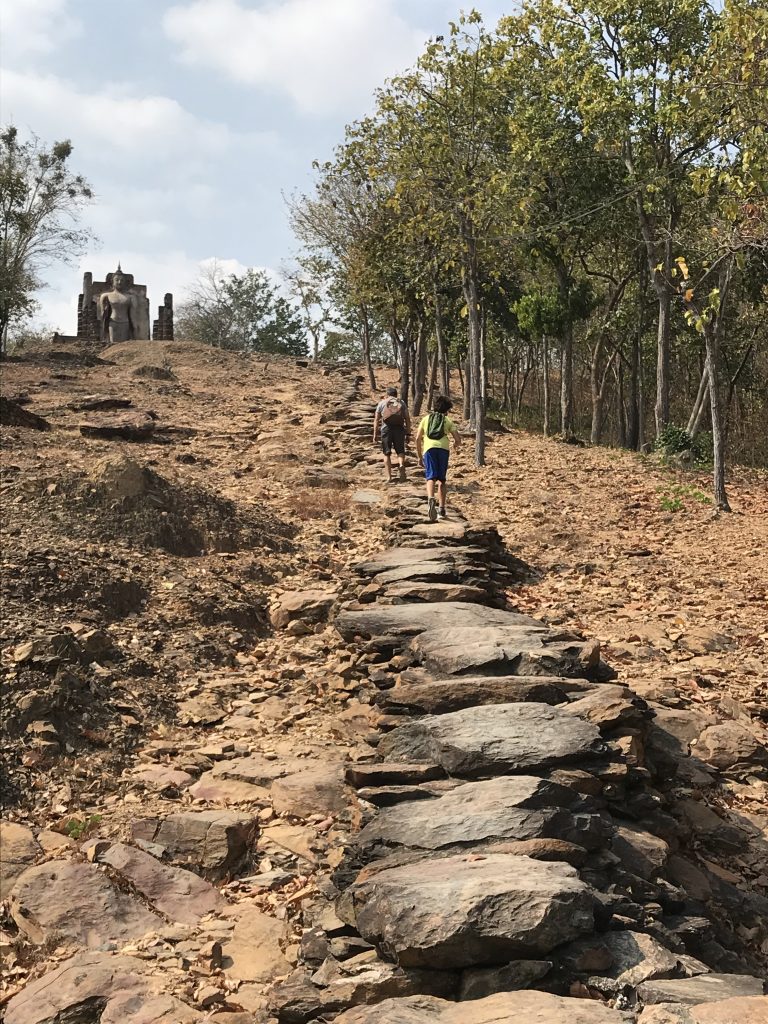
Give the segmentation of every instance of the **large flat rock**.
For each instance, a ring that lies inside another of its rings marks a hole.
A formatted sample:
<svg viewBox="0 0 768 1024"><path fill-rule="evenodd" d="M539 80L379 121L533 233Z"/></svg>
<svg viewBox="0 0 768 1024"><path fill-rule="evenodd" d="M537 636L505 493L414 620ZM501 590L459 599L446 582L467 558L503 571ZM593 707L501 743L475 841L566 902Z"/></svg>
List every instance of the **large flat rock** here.
<svg viewBox="0 0 768 1024"><path fill-rule="evenodd" d="M145 818L137 820L132 827L133 839L162 846L177 864L191 864L209 878L217 880L237 872L247 864L258 834L257 821L252 815L223 810L187 811L169 815L164 818Z"/></svg>
<svg viewBox="0 0 768 1024"><path fill-rule="evenodd" d="M12 915L21 933L35 944L42 944L53 937L68 939L81 946L94 947L110 942L128 942L162 926L163 918L146 910L139 902L115 888L104 873L94 864L57 861L30 867L18 878L12 891L10 905Z"/></svg>
<svg viewBox="0 0 768 1024"><path fill-rule="evenodd" d="M638 994L643 1002L648 1004L667 1003L679 1003L689 1005L742 997L761 996L764 992L764 981L759 978L746 975L709 973L690 978L676 979L659 979L645 982L638 987Z"/></svg>
<svg viewBox="0 0 768 1024"><path fill-rule="evenodd" d="M582 812L574 814L566 808L578 803L573 792L555 783L529 776L515 776L465 784L431 801L427 814L419 801L406 802L383 810L357 835L356 844L364 848L377 847L392 848L401 846L415 849L436 850L510 839L559 838L591 848L602 846L607 833L599 815Z"/></svg>
<svg viewBox="0 0 768 1024"><path fill-rule="evenodd" d="M461 562L473 561L486 562L489 556L487 550L478 546L469 546L447 549L443 546L427 547L410 547L405 546L391 548L378 553L370 558L357 564L353 568L359 575L375 576L380 573L386 573L429 562L443 563L447 565L455 565Z"/></svg>
<svg viewBox="0 0 768 1024"><path fill-rule="evenodd" d="M437 763L451 775L466 778L522 773L558 765L578 763L591 760L605 752L596 726L569 715L558 708L540 704L518 703L471 708L409 722L382 737L378 750L385 759Z"/></svg>
<svg viewBox="0 0 768 1024"><path fill-rule="evenodd" d="M122 843L115 843L99 855L99 861L108 865L135 888L150 905L173 921L189 924L197 924L202 917L225 906L225 901L219 890L197 875L189 871L161 863L148 853Z"/></svg>
<svg viewBox="0 0 768 1024"><path fill-rule="evenodd" d="M525 856L492 854L482 857L454 856L387 869L351 886L345 895L350 897L359 934L401 965L434 969L455 969L481 964L501 963L517 957L540 957L558 945L593 929L593 896L570 865L538 861Z"/></svg>
<svg viewBox="0 0 768 1024"><path fill-rule="evenodd" d="M557 640L541 624L522 616L515 622L510 613L481 610L489 613L484 622L479 615L474 623L457 615L454 622L436 622L435 628L418 630L410 646L420 663L436 675L482 674L489 675L535 675L592 677L599 666L600 649L597 643L572 640Z"/></svg>
<svg viewBox="0 0 768 1024"><path fill-rule="evenodd" d="M415 636L428 630L452 631L475 627L497 626L515 630L521 642L524 636L534 637L547 634L547 627L529 616L481 606L466 602L444 602L437 604L405 605L383 605L362 609L344 608L336 615L334 626L347 641L358 637L369 639L402 638Z"/></svg>
<svg viewBox="0 0 768 1024"><path fill-rule="evenodd" d="M556 705L566 701L565 691L569 682L560 677L504 677L460 676L441 679L425 679L421 681L402 681L393 688L376 693L375 702L385 711L395 713L430 714L443 714L465 708L482 705L526 702Z"/></svg>
<svg viewBox="0 0 768 1024"><path fill-rule="evenodd" d="M457 1003L427 996L416 996L387 1000L374 1006L359 1007L346 1011L335 1019L335 1024L623 1024L633 1018L593 1000L555 996L548 993L535 991L501 992L481 999Z"/></svg>
<svg viewBox="0 0 768 1024"><path fill-rule="evenodd" d="M131 1021L135 1019L133 1015L155 996L159 979L146 977L147 967L135 958L99 952L86 952L78 954L43 976L30 981L25 988L11 999L5 1011L4 1024L88 1024L92 1021L112 1019ZM134 1012L115 1018L115 1011L128 997L134 1001Z"/></svg>

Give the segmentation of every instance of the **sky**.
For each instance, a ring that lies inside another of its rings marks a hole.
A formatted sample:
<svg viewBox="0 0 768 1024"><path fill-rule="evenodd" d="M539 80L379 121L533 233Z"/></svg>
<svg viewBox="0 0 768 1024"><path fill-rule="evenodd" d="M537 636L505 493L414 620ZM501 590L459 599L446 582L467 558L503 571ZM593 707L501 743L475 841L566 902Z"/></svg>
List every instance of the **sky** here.
<svg viewBox="0 0 768 1024"><path fill-rule="evenodd" d="M131 0L0 0L0 121L48 142L68 138L73 142L72 169L86 176L97 197L81 221L98 239L80 260L48 269L35 323L74 334L77 298L85 269L101 279L118 264L147 287L153 314L168 290L179 304L203 265L214 259L232 273L255 265L278 273L296 251L283 197L312 188L312 160L326 160L343 137L344 126L371 111L373 92L386 78L411 66L430 37L444 33L463 5L461 0ZM479 0L474 4L491 26L512 6L499 0Z"/></svg>

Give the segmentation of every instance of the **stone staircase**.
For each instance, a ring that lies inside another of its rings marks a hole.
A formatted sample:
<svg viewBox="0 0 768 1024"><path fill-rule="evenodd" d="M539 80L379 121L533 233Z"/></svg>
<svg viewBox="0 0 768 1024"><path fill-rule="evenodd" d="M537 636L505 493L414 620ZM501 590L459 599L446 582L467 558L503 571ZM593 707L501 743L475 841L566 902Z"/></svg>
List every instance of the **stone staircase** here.
<svg viewBox="0 0 768 1024"><path fill-rule="evenodd" d="M703 900L699 870L683 856L682 834L657 784L671 771L658 742L649 742L655 711L601 661L599 644L514 611L505 593L530 570L505 552L495 526L471 524L453 509L445 522L429 524L420 487L410 482L379 492L392 546L355 566L335 628L367 661L371 699L384 713L369 752L345 771L363 807L363 827L350 838L325 893L336 904L329 925L309 930L301 947L305 965L274 990L273 1006L282 1024L335 1021L339 1024L488 1024L506 1021L582 1024L742 1024L768 1021L768 1000L755 963L727 920L737 896L709 881L713 900ZM374 405L344 396L350 412L337 429L350 440L369 434ZM748 924L768 920L768 902L754 895L742 906ZM380 461L370 456L360 467L379 473Z"/></svg>

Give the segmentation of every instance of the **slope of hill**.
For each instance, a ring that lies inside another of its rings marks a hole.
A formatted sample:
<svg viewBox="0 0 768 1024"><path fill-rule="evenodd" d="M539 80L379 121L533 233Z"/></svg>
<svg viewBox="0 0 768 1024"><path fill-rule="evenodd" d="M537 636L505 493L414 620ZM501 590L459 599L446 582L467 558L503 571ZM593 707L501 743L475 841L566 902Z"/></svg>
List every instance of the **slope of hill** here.
<svg viewBox="0 0 768 1024"><path fill-rule="evenodd" d="M717 1021L762 1019L761 978L768 960L766 602L768 510L764 475L738 474L731 485L738 516L713 518L700 496L704 483L619 451L579 449L515 432L493 434L484 470L474 470L464 450L454 464L451 516L446 524L426 525L416 466L407 484L386 486L370 438L371 404L354 369L249 358L183 344L130 343L97 353L40 351L5 367L3 394L49 423L49 430L9 423L3 406L3 703L2 944L8 965L0 993L8 1024L72 1020L145 1022L382 1021L541 1019L591 1022ZM535 890L542 917L520 915ZM482 902L496 884L500 911Z"/></svg>

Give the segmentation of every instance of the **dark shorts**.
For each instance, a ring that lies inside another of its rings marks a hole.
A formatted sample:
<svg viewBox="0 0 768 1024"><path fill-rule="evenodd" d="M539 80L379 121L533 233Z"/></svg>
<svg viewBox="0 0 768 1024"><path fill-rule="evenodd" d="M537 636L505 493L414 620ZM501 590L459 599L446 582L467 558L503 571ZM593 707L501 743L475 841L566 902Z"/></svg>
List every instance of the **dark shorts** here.
<svg viewBox="0 0 768 1024"><path fill-rule="evenodd" d="M432 480L445 482L448 468L449 456L449 450L441 448L431 448L425 452L423 456L426 480Z"/></svg>
<svg viewBox="0 0 768 1024"><path fill-rule="evenodd" d="M381 433L382 452L386 455L390 455L393 449L397 454L401 456L405 454L405 427L390 426L386 424L382 426Z"/></svg>

